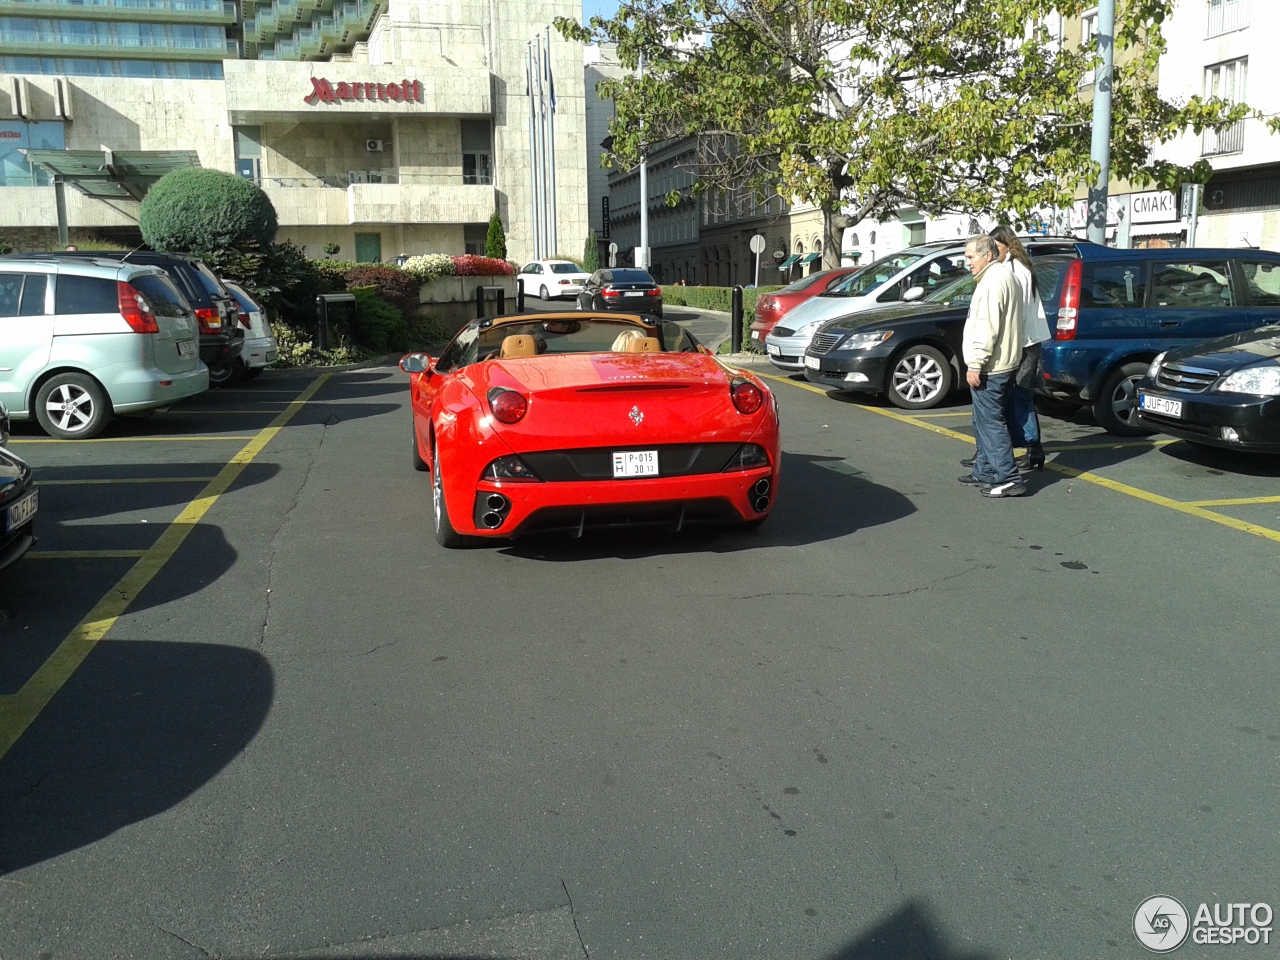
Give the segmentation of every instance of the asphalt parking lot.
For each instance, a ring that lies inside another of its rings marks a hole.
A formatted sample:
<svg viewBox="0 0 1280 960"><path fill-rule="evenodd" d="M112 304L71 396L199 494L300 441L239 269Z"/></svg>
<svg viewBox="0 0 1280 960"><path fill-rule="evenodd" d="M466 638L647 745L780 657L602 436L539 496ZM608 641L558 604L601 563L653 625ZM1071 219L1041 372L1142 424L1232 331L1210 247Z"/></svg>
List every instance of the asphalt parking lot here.
<svg viewBox="0 0 1280 960"><path fill-rule="evenodd" d="M970 429L966 405L909 416L877 401L838 398L778 374L785 454L777 512L761 530L540 539L447 553L432 541L427 479L410 468L405 377L393 367L333 373L270 372L251 385L209 393L145 420L120 421L99 441L57 444L20 425L12 448L34 464L41 487L40 544L0 581L0 957L628 957L949 958L1145 956L1130 926L1138 903L1159 892L1186 902L1280 902L1275 586L1280 535L1280 462L1199 452L1179 443L1108 438L1086 418L1045 421L1051 468L1030 478L1031 497L990 503L956 482ZM1260 955L1269 948L1187 946L1179 956Z"/></svg>

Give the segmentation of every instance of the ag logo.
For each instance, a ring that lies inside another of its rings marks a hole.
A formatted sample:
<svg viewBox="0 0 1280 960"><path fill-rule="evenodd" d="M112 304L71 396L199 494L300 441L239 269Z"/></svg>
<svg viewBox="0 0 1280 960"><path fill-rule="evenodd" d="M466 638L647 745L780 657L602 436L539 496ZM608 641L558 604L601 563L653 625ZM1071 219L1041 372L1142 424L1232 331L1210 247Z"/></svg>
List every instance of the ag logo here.
<svg viewBox="0 0 1280 960"><path fill-rule="evenodd" d="M1175 898L1164 896L1154 896L1144 901L1136 910L1133 920L1134 933L1143 946L1156 953L1169 953L1178 948L1186 940L1189 930L1189 916L1185 907Z"/></svg>

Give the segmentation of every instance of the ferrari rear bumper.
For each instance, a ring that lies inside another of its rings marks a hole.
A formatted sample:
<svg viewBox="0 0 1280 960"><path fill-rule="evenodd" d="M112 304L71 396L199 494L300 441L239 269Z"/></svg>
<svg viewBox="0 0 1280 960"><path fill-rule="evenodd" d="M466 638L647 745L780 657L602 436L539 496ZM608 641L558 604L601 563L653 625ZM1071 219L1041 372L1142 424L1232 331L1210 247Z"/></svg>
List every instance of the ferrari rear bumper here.
<svg viewBox="0 0 1280 960"><path fill-rule="evenodd" d="M772 466L720 474L660 478L549 483L480 482L477 487L467 533L498 538L512 538L540 532L563 530L580 533L592 529L656 526L677 529L694 525L747 523L767 516L776 498L776 472Z"/></svg>

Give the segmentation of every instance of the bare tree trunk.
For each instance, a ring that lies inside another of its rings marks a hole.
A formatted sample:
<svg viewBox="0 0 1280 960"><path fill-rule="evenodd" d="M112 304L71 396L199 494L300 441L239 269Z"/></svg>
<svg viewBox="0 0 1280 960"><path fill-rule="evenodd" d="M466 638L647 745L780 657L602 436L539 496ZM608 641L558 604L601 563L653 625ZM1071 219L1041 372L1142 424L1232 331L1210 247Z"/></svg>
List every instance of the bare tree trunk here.
<svg viewBox="0 0 1280 960"><path fill-rule="evenodd" d="M823 254L822 265L823 269L831 269L838 268L841 264L844 231L851 223L850 218L842 212L829 205L824 205L822 209L823 217Z"/></svg>

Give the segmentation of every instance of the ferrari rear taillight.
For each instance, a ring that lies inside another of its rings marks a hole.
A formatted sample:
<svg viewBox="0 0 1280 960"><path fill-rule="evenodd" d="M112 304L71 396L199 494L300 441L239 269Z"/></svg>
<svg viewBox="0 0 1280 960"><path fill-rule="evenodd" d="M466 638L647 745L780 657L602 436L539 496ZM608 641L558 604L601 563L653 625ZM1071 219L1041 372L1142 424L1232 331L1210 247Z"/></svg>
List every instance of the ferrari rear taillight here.
<svg viewBox="0 0 1280 960"><path fill-rule="evenodd" d="M526 398L517 391L502 387L493 387L486 396L494 416L499 422L510 425L518 422L527 414L528 404Z"/></svg>
<svg viewBox="0 0 1280 960"><path fill-rule="evenodd" d="M200 332L206 334L219 332L222 328L222 317L216 308L197 308L195 312Z"/></svg>
<svg viewBox="0 0 1280 960"><path fill-rule="evenodd" d="M517 482L540 482L541 479L534 472L518 455L508 455L493 461L488 465L482 475L482 479L492 481Z"/></svg>
<svg viewBox="0 0 1280 960"><path fill-rule="evenodd" d="M159 333L159 328L157 320L147 301L141 292L130 283L125 281L117 281L118 307L120 313L134 333L142 334Z"/></svg>
<svg viewBox="0 0 1280 960"><path fill-rule="evenodd" d="M1064 279L1054 336L1059 340L1075 340L1081 293L1083 261L1077 258L1069 264Z"/></svg>
<svg viewBox="0 0 1280 960"><path fill-rule="evenodd" d="M763 392L753 383L746 380L735 381L731 388L731 396L734 404L738 411L744 414L754 414L760 409L764 401Z"/></svg>

